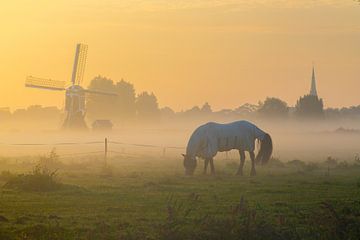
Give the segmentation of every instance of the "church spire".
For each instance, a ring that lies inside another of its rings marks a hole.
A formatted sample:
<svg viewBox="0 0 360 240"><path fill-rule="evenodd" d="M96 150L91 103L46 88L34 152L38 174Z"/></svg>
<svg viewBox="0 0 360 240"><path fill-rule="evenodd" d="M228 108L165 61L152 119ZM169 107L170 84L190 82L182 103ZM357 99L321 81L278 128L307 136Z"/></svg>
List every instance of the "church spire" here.
<svg viewBox="0 0 360 240"><path fill-rule="evenodd" d="M313 65L312 74L312 80L311 84L310 95L314 96L318 96L317 95L316 83L315 70Z"/></svg>

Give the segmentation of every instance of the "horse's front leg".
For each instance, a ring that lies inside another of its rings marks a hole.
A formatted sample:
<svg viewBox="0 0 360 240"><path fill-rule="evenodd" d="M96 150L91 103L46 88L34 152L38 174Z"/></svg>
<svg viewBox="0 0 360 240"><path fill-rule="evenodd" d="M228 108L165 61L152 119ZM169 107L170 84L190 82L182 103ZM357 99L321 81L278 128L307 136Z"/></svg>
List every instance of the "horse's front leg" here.
<svg viewBox="0 0 360 240"><path fill-rule="evenodd" d="M207 158L205 158L204 161L204 170L203 174L205 175L207 172L207 168L209 163L209 159Z"/></svg>
<svg viewBox="0 0 360 240"><path fill-rule="evenodd" d="M245 160L245 152L240 150L239 149L240 159L240 164L236 175L242 176L243 174L243 168Z"/></svg>
<svg viewBox="0 0 360 240"><path fill-rule="evenodd" d="M213 175L215 175L215 170L213 158L210 158L209 161L210 161L211 173Z"/></svg>
<svg viewBox="0 0 360 240"><path fill-rule="evenodd" d="M255 163L255 156L254 152L250 152L251 164L252 164L250 176L256 176Z"/></svg>

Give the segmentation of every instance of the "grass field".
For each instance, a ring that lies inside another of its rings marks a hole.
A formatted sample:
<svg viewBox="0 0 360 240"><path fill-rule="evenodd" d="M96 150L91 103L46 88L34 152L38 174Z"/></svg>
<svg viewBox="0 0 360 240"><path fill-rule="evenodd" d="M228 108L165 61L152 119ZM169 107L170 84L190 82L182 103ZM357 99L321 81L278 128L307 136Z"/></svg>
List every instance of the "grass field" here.
<svg viewBox="0 0 360 240"><path fill-rule="evenodd" d="M216 160L217 176L204 176L201 172L203 163L200 161L195 177L184 177L181 158L129 157L115 156L109 159L109 169L103 170L102 158L90 157L82 158L80 163L58 164L57 178L63 185L56 191L36 192L2 187L0 198L0 239L360 239L360 167L354 163L329 165L325 164L283 163L275 161L270 166L257 167L257 177L249 177L250 169L245 169L243 177L234 176L238 162L234 160ZM21 158L16 161L12 158L2 158L0 166L2 185L8 181L8 175L29 172L33 169L36 158Z"/></svg>

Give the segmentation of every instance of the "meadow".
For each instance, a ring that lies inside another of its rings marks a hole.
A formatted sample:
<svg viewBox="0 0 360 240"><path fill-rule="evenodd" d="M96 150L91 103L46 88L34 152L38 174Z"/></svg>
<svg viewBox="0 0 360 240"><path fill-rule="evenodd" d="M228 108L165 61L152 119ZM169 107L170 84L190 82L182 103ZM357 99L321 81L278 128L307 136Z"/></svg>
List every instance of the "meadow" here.
<svg viewBox="0 0 360 240"><path fill-rule="evenodd" d="M102 156L85 156L64 162L56 155L40 158L50 170L46 173L58 183L57 187L43 189L30 186L21 187L8 183L21 174L30 175L34 174L39 163L39 157L4 157L0 159L0 180L2 185L0 199L0 239L168 239L358 239L360 235L360 164L358 159L346 162L341 162L330 158L314 163L305 162L298 160L289 161L273 159L268 166L257 166L257 177L250 177L249 160L246 161L245 177L234 176L239 162L235 159L219 159L215 161L217 172L216 176L202 175L203 162L199 161L195 177L185 177L181 157L169 156L165 157L113 155L108 160L108 164L105 168Z"/></svg>

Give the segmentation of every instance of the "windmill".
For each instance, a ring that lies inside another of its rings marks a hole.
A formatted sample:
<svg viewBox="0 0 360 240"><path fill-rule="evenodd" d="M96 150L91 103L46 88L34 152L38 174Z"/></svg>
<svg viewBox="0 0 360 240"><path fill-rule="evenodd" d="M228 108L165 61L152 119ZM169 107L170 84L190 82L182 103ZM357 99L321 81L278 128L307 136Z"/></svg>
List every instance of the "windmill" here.
<svg viewBox="0 0 360 240"><path fill-rule="evenodd" d="M62 127L65 129L86 129L87 127L84 119L86 112L85 98L85 94L97 94L113 96L117 96L117 94L95 90L85 89L81 86L83 79L86 61L88 46L84 44L77 44L76 48L74 65L73 68L71 82L71 86L66 87L66 81L59 81L50 79L46 79L29 76L26 78L25 87L37 88L46 90L59 91L65 91L65 105L66 117Z"/></svg>

